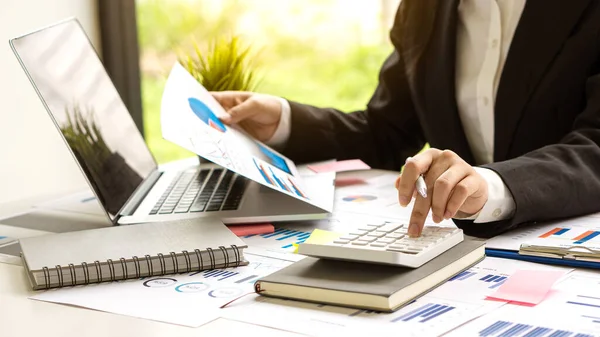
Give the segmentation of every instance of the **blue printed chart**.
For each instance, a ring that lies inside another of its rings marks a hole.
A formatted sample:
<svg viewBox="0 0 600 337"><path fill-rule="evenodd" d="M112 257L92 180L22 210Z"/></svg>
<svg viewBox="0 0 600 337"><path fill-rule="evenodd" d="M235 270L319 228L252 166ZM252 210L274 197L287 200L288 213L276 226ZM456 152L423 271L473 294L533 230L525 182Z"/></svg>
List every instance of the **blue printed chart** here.
<svg viewBox="0 0 600 337"><path fill-rule="evenodd" d="M483 261L468 269L453 276L444 284L431 291L431 295L439 298L456 299L456 294L460 292L462 300L472 301L483 300L497 292L504 283L508 280L510 276L519 270L564 270L559 267L554 266L500 258L486 257Z"/></svg>
<svg viewBox="0 0 600 337"><path fill-rule="evenodd" d="M456 330L448 336L514 337L519 336L536 337L541 336L564 337L568 336L573 337L588 337L597 336L600 326L591 319L572 314L558 309L565 309L556 307L552 310L548 310L531 307L520 306L508 304L489 314L482 317L463 327Z"/></svg>
<svg viewBox="0 0 600 337"><path fill-rule="evenodd" d="M266 183L280 190L294 195L301 198L307 198L306 194L302 190L294 180L291 175L286 174L282 172L276 172L273 167L254 158L253 159L254 165Z"/></svg>
<svg viewBox="0 0 600 337"><path fill-rule="evenodd" d="M589 321L588 323L596 325L600 332L600 294L588 295L577 294L573 296L565 301L566 307L569 312L573 312L578 314L581 318Z"/></svg>
<svg viewBox="0 0 600 337"><path fill-rule="evenodd" d="M249 250L254 254L268 256L292 261L296 261L303 257L293 253L296 249L295 245L303 243L310 236L312 231L303 228L304 226L297 228L293 226L288 227L279 227L272 233L256 235L250 235L242 237L243 241L250 246Z"/></svg>
<svg viewBox="0 0 600 337"><path fill-rule="evenodd" d="M357 331L366 331L375 332L379 335L397 335L398 331L402 331L402 336L433 336L441 334L460 325L465 322L502 305L501 303L489 301L465 302L447 300L426 296L393 313L385 313L369 310L364 310L287 300L259 297L248 299L237 305L237 309L225 310L225 317L268 326L278 329L288 329L292 326L294 332L315 336L358 335Z"/></svg>
<svg viewBox="0 0 600 337"><path fill-rule="evenodd" d="M600 229L596 228L592 228L589 226L582 227L572 226L559 226L551 229L540 234L533 240L526 242L535 245L564 247L583 246L594 249L600 249Z"/></svg>
<svg viewBox="0 0 600 337"><path fill-rule="evenodd" d="M289 265L289 262L271 258L258 256L248 255L249 265L236 268L207 270L181 275L166 277L145 278L142 284L145 288L164 289L181 293L203 293L208 296L214 298L227 298L236 296L246 291L251 291L254 283L258 278L262 277Z"/></svg>
<svg viewBox="0 0 600 337"><path fill-rule="evenodd" d="M198 99L193 97L188 99L189 105L192 110L197 117L208 126L214 130L220 133L225 133L227 129L225 126L208 106L204 103Z"/></svg>
<svg viewBox="0 0 600 337"><path fill-rule="evenodd" d="M199 326L217 318L222 311L219 307L248 293L254 293L254 282L258 279L284 267L288 266L290 262L266 257L244 254L251 264L235 268L210 270L199 272L144 278L137 280L98 284L93 286L58 289L52 292L44 292L37 294L35 299L45 301L74 305L86 308L193 327Z"/></svg>
<svg viewBox="0 0 600 337"><path fill-rule="evenodd" d="M517 337L515 336L544 336L548 335L557 336L572 336L576 335L578 337L595 337L591 334L581 333L574 332L572 328L561 329L561 328L554 329L546 326L537 326L530 324L513 322L500 320L493 323L479 332L479 336L487 337L490 336Z"/></svg>
<svg viewBox="0 0 600 337"><path fill-rule="evenodd" d="M504 275L500 275L488 274L482 277L477 271L465 271L456 275L448 280L448 282L459 281L464 281L474 276L478 281L485 282L489 289L493 289L497 288L505 282L508 276Z"/></svg>
<svg viewBox="0 0 600 337"><path fill-rule="evenodd" d="M266 158L269 163L284 172L290 175L292 175L293 174L290 169L285 159L280 156L274 152L262 145L258 144L258 146L261 152Z"/></svg>

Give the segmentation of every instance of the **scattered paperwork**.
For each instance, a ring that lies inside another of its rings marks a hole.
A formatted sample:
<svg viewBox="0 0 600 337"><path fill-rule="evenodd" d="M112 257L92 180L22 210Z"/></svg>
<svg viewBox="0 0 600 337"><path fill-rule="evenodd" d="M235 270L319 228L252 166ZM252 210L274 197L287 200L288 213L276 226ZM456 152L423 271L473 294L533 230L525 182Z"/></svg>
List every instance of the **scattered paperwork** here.
<svg viewBox="0 0 600 337"><path fill-rule="evenodd" d="M386 313L295 301L269 298L261 296L248 296L230 305L223 310L222 317L313 336L333 336L356 335L376 332L381 335L396 335L402 330L402 336L439 336L479 317L507 305L505 302L485 300L514 272L522 269L537 270L549 270L567 272L573 270L568 268L542 265L521 261L492 258L485 258L482 262L460 274L408 305L393 313Z"/></svg>
<svg viewBox="0 0 600 337"><path fill-rule="evenodd" d="M243 295L254 292L254 282L259 278L272 273L290 264L289 262L271 258L249 255L245 253L250 265L236 268L218 269L191 273L141 278L141 279L55 289L37 293L30 298L37 300L71 305L135 317L193 327L201 326L219 317L222 305Z"/></svg>
<svg viewBox="0 0 600 337"><path fill-rule="evenodd" d="M489 296L490 299L504 300L509 302L513 302L536 305L544 299L556 281L565 275L564 271L556 270L518 270L512 275L499 287L497 291Z"/></svg>

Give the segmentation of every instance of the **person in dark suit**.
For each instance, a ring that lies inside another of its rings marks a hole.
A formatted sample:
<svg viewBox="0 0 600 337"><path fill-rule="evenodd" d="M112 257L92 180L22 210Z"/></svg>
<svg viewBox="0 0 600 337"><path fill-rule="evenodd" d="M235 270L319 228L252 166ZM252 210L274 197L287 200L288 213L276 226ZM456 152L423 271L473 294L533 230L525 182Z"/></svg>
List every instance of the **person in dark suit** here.
<svg viewBox="0 0 600 337"><path fill-rule="evenodd" d="M430 209L435 222L451 218L469 235L490 237L524 224L581 215L600 210L600 0L402 0L390 36L395 49L382 66L378 85L365 110L346 114L332 108L320 108L267 95L242 92L212 93L228 112L222 119L225 123L237 123L258 139L278 149L296 162L357 158L376 168L398 170L404 166L396 184L400 204L406 205L415 197L409 231L413 236L419 236ZM423 175L429 192L425 198L413 192L419 175ZM432 148L418 154L427 142Z"/></svg>

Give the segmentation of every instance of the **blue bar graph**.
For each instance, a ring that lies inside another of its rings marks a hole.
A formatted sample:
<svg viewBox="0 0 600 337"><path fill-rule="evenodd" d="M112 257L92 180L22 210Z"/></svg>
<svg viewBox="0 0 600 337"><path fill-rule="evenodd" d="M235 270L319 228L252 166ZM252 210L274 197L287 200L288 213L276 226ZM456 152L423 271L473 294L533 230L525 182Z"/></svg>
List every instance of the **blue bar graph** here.
<svg viewBox="0 0 600 337"><path fill-rule="evenodd" d="M304 242L311 234L310 232L306 232L293 230L282 228L277 228L273 233L261 234L260 237L267 239L273 239L277 241L282 241L291 239L295 239L293 243L299 244ZM293 247L293 244L289 243L289 244L282 245L281 249L282 248L284 249ZM243 238L249 238L256 235L248 235Z"/></svg>
<svg viewBox="0 0 600 337"><path fill-rule="evenodd" d="M532 327L531 325L523 324L518 324L514 325L510 328L498 336L501 337L506 337L517 336L526 331Z"/></svg>
<svg viewBox="0 0 600 337"><path fill-rule="evenodd" d="M487 288L493 289L498 287L504 283L506 281L507 277L498 275L489 274L479 279L481 281L489 283L495 283L491 285Z"/></svg>
<svg viewBox="0 0 600 337"><path fill-rule="evenodd" d="M575 240L574 244L582 244L594 238L599 235L600 235L600 231L595 231L593 232L589 231L587 232L582 234L574 239Z"/></svg>
<svg viewBox="0 0 600 337"><path fill-rule="evenodd" d="M594 308L600 308L600 298L598 297L583 295L579 295L575 296L580 300L567 301L566 303L569 304L582 306Z"/></svg>
<svg viewBox="0 0 600 337"><path fill-rule="evenodd" d="M522 336L525 337L539 337L543 336L551 331L552 329L544 327L537 327L526 334Z"/></svg>
<svg viewBox="0 0 600 337"><path fill-rule="evenodd" d="M528 337L569 337L567 336L576 337L587 337L592 335L582 334L577 334L571 331L556 329L545 327L536 327L532 325L505 321L497 321L479 332L479 336L485 337L489 336L504 337L511 337L515 336Z"/></svg>
<svg viewBox="0 0 600 337"><path fill-rule="evenodd" d="M501 331L505 328L511 325L511 323L510 322L502 321L498 321L491 325L485 329L479 332L480 337L481 336L492 336L496 333Z"/></svg>
<svg viewBox="0 0 600 337"><path fill-rule="evenodd" d="M213 270L209 270L203 273L204 278L209 278L213 277L216 278L220 278L216 281L222 281L226 279L236 275L240 273L230 271L215 269Z"/></svg>
<svg viewBox="0 0 600 337"><path fill-rule="evenodd" d="M576 305L585 306L589 307L600 308L600 305L593 304L581 302L572 301L568 301L565 303Z"/></svg>
<svg viewBox="0 0 600 337"><path fill-rule="evenodd" d="M391 320L391 322L408 321L420 319L419 322L424 323L448 312L456 308L450 306L432 303L428 303L424 305L403 315L402 315Z"/></svg>
<svg viewBox="0 0 600 337"><path fill-rule="evenodd" d="M464 280L470 278L470 277L475 275L478 274L474 272L464 271L454 276L447 281Z"/></svg>

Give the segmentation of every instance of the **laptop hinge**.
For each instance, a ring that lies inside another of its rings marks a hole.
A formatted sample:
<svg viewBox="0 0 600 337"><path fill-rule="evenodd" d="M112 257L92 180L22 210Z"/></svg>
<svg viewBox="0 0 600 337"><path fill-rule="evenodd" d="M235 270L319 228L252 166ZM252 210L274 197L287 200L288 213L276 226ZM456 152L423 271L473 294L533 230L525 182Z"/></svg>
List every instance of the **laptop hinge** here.
<svg viewBox="0 0 600 337"><path fill-rule="evenodd" d="M132 195L123 208L119 213L119 217L133 215L137 208L142 202L146 196L161 176L163 173L155 169L140 185Z"/></svg>

